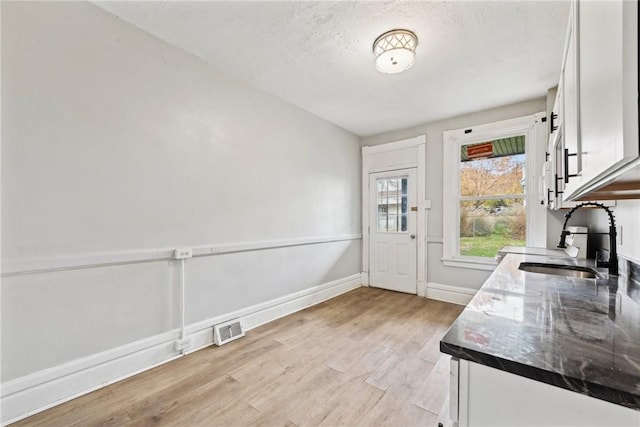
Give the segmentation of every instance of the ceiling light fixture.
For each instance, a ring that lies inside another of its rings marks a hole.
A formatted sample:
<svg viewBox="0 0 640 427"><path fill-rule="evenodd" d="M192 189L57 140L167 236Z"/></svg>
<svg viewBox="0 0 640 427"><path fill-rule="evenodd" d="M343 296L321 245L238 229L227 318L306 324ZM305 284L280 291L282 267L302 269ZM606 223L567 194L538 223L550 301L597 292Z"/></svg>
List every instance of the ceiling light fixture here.
<svg viewBox="0 0 640 427"><path fill-rule="evenodd" d="M415 51L417 44L417 37L413 32L401 29L396 29L384 33L376 39L373 45L373 50L375 57L376 70L386 74L392 74L399 73L408 69L415 63Z"/></svg>

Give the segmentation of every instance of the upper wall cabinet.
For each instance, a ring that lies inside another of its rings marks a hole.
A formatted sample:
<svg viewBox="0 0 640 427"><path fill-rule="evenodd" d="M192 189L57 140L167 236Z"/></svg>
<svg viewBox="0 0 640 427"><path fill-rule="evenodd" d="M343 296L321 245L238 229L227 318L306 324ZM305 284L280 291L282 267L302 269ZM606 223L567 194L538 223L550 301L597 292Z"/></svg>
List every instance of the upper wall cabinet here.
<svg viewBox="0 0 640 427"><path fill-rule="evenodd" d="M564 138L560 162L565 185L562 194L565 201L604 199L640 198L640 145L638 134L638 5L636 1L613 0L609 1L581 1L573 4L561 80L564 86L564 109L563 114Z"/></svg>
<svg viewBox="0 0 640 427"><path fill-rule="evenodd" d="M551 114L549 116L549 128L550 134L546 152L546 160L543 172L543 182L545 186L542 192L546 196L546 200L542 200L543 205L546 201L547 207L554 210L570 208L574 207L577 203L564 200L563 195L565 190L564 169L564 165L563 161L564 157L565 142L564 135L567 130L565 129L564 112L565 96L564 83L565 68L563 65L563 70L558 87L556 96Z"/></svg>
<svg viewBox="0 0 640 427"><path fill-rule="evenodd" d="M580 167L578 155L572 154L579 152L579 130L578 126L579 118L579 83L577 51L577 36L573 22L575 16L572 12L571 17L572 21L568 28L563 59L557 92L552 110L549 116L549 139L546 152L546 160L543 172L543 188L542 192L547 198L540 201L552 210L574 208L579 202L570 201L564 196L571 178L575 178ZM607 205L613 206L616 202L593 199Z"/></svg>

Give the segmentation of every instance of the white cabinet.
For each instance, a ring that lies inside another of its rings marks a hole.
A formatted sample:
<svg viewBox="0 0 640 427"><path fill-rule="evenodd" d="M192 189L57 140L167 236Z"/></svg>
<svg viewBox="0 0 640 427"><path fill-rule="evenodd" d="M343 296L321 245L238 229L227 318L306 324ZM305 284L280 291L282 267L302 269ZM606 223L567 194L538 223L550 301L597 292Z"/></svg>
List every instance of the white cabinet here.
<svg viewBox="0 0 640 427"><path fill-rule="evenodd" d="M577 42L577 33L575 30L576 13L572 13L567 37L566 48L562 73L563 91L563 110L564 112L562 146L558 161L562 163L562 170L560 175L563 179L563 190L567 193L572 178L577 177L580 166L580 158L577 153L580 151L579 127L579 106Z"/></svg>
<svg viewBox="0 0 640 427"><path fill-rule="evenodd" d="M549 208L554 210L571 208L577 205L577 202L565 201L563 196L565 189L565 168L563 160L564 158L564 130L561 124L558 129L552 133L549 142L547 151L549 160L544 169L545 178L550 184L547 190Z"/></svg>
<svg viewBox="0 0 640 427"><path fill-rule="evenodd" d="M450 391L457 396L451 396L450 418L453 426L466 427L507 427L534 426L539 427L586 426L619 427L640 425L640 412L598 399L472 362L452 359L451 376L452 386Z"/></svg>
<svg viewBox="0 0 640 427"><path fill-rule="evenodd" d="M575 178L579 167L579 158L575 153L579 152L578 124L578 117L577 62L575 46L575 34L570 24L567 38L559 82L553 108L549 116L549 129L550 135L546 153L547 157L543 172L543 194L546 194L546 204L551 210L574 208L579 202L569 201L565 196L568 190L567 186L571 179ZM614 206L614 202L603 202L609 206Z"/></svg>
<svg viewBox="0 0 640 427"><path fill-rule="evenodd" d="M562 75L558 86L555 99L552 110L548 115L549 131L549 140L545 150L546 158L542 174L543 184L543 193L547 200L541 201L551 209L557 209L562 208L562 190L561 183L558 178L557 166L555 152L555 147L557 142L561 137L563 131L562 127L563 113L563 94Z"/></svg>
<svg viewBox="0 0 640 427"><path fill-rule="evenodd" d="M557 138L558 134L561 132L563 123L564 115L564 95L563 72L561 72L560 79L557 90L551 114L549 116L549 127L550 141ZM561 69L562 71L564 68L564 61Z"/></svg>
<svg viewBox="0 0 640 427"><path fill-rule="evenodd" d="M552 159L551 164L554 176L553 188L554 194L552 208L554 209L571 208L575 206L575 203L566 201L564 200L565 184L564 176L565 176L564 152L565 147L564 138L564 131L562 128L555 138L551 141L550 154Z"/></svg>
<svg viewBox="0 0 640 427"><path fill-rule="evenodd" d="M564 194L564 200L585 200L594 194L598 197L607 193L593 192L616 181L629 189L636 189L638 198L640 195L640 165L640 143L638 137L638 5L636 1L613 0L609 1L584 1L574 4L567 46L567 58L564 70L564 133L565 147L569 151L563 155L564 173L568 180Z"/></svg>
<svg viewBox="0 0 640 427"><path fill-rule="evenodd" d="M543 172L545 179L548 207L555 210L575 207L576 203L565 200L564 193L567 180L566 179L565 149L572 150L577 140L577 72L575 52L575 36L572 13L570 17L570 24L568 28L559 82L553 108L549 116L549 142L547 148L547 163ZM576 156L570 156L573 160Z"/></svg>
<svg viewBox="0 0 640 427"><path fill-rule="evenodd" d="M564 135L567 131L565 123L565 96L566 94L564 82L565 69L564 60L559 83L552 111L549 115L549 130L550 134L546 152L546 162L543 171L543 175L545 191L547 198L546 202L549 208L554 210L574 207L577 203L565 201L563 195L565 186L563 157L564 159ZM569 55L565 55L565 60L568 56Z"/></svg>

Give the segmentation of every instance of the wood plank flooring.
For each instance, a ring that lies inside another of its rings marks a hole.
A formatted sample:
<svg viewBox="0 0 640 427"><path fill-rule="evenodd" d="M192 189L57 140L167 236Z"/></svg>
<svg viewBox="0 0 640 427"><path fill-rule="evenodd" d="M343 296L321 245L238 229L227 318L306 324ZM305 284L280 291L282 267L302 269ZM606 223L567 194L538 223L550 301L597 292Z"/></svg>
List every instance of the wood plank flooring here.
<svg viewBox="0 0 640 427"><path fill-rule="evenodd" d="M372 288L360 288L333 299L249 331L245 337L221 347L212 346L81 397L18 422L13 426L82 426L127 425L205 426L436 426L448 409L448 357L439 353L439 340L464 307L409 295Z"/></svg>

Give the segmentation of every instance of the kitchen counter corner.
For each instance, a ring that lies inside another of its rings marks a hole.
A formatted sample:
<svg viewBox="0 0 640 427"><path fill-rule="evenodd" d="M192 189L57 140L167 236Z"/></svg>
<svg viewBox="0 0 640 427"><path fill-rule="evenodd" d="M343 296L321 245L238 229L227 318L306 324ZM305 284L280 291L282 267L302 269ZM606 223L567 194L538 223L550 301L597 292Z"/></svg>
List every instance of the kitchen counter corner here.
<svg viewBox="0 0 640 427"><path fill-rule="evenodd" d="M521 262L533 262L586 265L590 262L561 257L518 254L508 254L485 283L442 339L440 345L441 351L450 355L634 409L640 410L640 285L622 276L606 276L601 279L573 278L526 272L518 269Z"/></svg>

